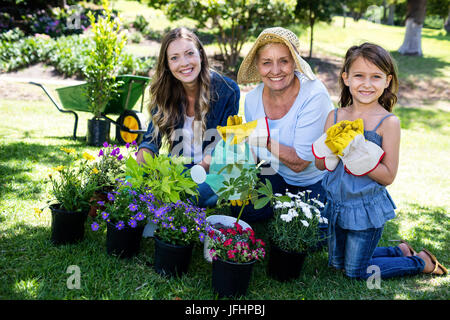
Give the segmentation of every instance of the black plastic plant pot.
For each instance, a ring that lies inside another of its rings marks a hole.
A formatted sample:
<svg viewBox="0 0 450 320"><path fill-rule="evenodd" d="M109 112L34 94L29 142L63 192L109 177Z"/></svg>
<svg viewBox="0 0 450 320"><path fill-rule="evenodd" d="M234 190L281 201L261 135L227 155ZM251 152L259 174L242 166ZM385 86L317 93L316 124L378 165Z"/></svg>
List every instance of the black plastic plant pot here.
<svg viewBox="0 0 450 320"><path fill-rule="evenodd" d="M178 245L174 245L167 243L163 241L157 237L155 237L154 266L155 271L159 274L163 276L174 277L179 277L188 272L188 270L191 259L193 249L193 245L182 246Z"/></svg>
<svg viewBox="0 0 450 320"><path fill-rule="evenodd" d="M281 282L286 282L298 278L301 272L307 253L305 252L292 252L284 250L275 245L276 244L271 243L271 248L269 254L268 268L268 272L269 276Z"/></svg>
<svg viewBox="0 0 450 320"><path fill-rule="evenodd" d="M101 146L106 141L110 141L110 121L103 119L92 118L94 119L88 119L86 140L88 145L93 146Z"/></svg>
<svg viewBox="0 0 450 320"><path fill-rule="evenodd" d="M236 263L218 259L212 261L212 287L214 292L218 294L219 298L244 296L247 292L251 277L253 266L256 261L245 263Z"/></svg>
<svg viewBox="0 0 450 320"><path fill-rule="evenodd" d="M145 226L138 226L134 228L129 227L125 227L119 231L112 223L107 223L106 247L108 255L112 255L127 259L131 258L135 256L139 253L143 230Z"/></svg>
<svg viewBox="0 0 450 320"><path fill-rule="evenodd" d="M83 240L85 231L85 223L87 216L87 212L73 212L62 209L57 206L50 206L52 214L51 231L51 242L56 245L77 243Z"/></svg>

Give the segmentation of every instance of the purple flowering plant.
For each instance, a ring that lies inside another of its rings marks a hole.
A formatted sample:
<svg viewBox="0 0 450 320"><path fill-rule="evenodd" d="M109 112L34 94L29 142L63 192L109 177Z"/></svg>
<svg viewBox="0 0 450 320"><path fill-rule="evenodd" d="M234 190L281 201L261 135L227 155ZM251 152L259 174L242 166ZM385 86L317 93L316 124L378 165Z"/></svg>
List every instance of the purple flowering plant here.
<svg viewBox="0 0 450 320"><path fill-rule="evenodd" d="M152 222L156 224L157 228L155 232L155 236L167 243L175 245L186 245L193 244L197 242L203 242L210 229L209 225L206 220L206 211L204 208L200 208L194 205L188 200L184 202L180 200L180 201L164 204L155 210Z"/></svg>
<svg viewBox="0 0 450 320"><path fill-rule="evenodd" d="M107 200L103 201L99 201L96 203L102 207L97 210L97 215L91 225L92 230L95 231L99 230L101 223L110 223L113 225L119 230L126 228L134 228L144 226L147 224L147 218L152 216L155 211L155 197L145 188L134 188L129 181L118 179L119 185L112 191L107 193Z"/></svg>
<svg viewBox="0 0 450 320"><path fill-rule="evenodd" d="M115 145L112 145L105 141L102 148L98 152L96 160L93 164L91 179L97 186L99 192L108 192L113 190L118 185L117 178L123 175L125 171L125 162L137 149L137 144L134 140L132 143L127 143L125 146L125 151Z"/></svg>

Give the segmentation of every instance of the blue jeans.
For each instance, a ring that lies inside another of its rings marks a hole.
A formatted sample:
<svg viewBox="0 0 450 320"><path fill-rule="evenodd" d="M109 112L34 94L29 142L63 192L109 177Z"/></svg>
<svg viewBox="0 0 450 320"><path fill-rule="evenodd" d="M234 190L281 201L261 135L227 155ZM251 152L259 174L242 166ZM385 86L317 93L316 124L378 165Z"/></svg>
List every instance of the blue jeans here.
<svg viewBox="0 0 450 320"><path fill-rule="evenodd" d="M345 274L349 277L353 278L366 279L372 275L372 271L368 272L368 267L374 265L379 267L382 279L385 279L398 276L413 275L421 273L425 266L425 262L417 256L405 257L399 247L376 247L381 237L384 227L380 228L375 228L359 231L349 230L340 228L337 224L333 228L330 222L328 244L329 256L329 265L338 269L345 269Z"/></svg>

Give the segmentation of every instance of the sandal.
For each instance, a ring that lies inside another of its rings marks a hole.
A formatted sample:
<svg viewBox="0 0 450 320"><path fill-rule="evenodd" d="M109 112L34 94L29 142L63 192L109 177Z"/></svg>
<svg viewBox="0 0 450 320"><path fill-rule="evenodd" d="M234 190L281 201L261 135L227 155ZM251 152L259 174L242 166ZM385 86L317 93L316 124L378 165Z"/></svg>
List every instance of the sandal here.
<svg viewBox="0 0 450 320"><path fill-rule="evenodd" d="M423 248L422 250L430 257L432 261L435 265L435 267L433 271L429 274L438 275L440 275L435 272L440 268L443 270L443 274L442 275L444 275L448 274L448 270L440 263L439 262L435 256L430 252L427 249Z"/></svg>
<svg viewBox="0 0 450 320"><path fill-rule="evenodd" d="M391 241L398 242L402 243L406 245L410 251L411 255L413 256L417 255L417 253L410 244L406 241L402 239L398 240L388 240Z"/></svg>

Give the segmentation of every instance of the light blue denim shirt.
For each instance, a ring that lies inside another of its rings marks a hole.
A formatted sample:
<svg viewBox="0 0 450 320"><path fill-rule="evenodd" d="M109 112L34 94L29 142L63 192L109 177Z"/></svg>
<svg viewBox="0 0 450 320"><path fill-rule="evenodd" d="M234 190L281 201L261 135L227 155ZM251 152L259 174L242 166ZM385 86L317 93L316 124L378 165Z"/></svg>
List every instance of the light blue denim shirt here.
<svg viewBox="0 0 450 320"><path fill-rule="evenodd" d="M274 120L268 120L271 138L286 146L294 148L298 156L305 161L311 161L307 168L297 174L285 165L275 156L265 148L260 148L254 147L253 149L258 158L270 162L272 168L280 174L288 184L298 186L307 186L316 183L322 179L325 173L317 169L314 162L314 156L312 153L312 143L322 135L327 116L333 107L328 91L320 80L310 80L296 70L295 74L300 81L300 90L294 103L286 115L280 119ZM247 122L266 117L262 97L264 84L262 83L246 95L245 102L245 117Z"/></svg>

